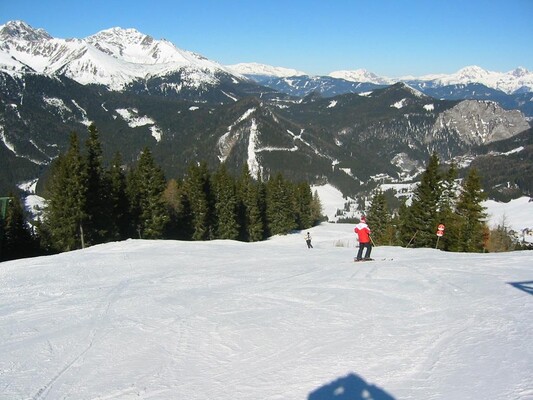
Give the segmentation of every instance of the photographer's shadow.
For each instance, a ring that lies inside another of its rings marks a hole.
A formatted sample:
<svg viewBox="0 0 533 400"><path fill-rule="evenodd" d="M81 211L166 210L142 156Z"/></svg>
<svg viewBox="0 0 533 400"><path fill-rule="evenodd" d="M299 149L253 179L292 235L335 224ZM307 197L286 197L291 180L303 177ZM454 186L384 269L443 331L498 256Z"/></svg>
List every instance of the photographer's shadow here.
<svg viewBox="0 0 533 400"><path fill-rule="evenodd" d="M395 400L395 398L377 386L367 383L365 380L353 373L351 373L346 376L338 379L319 388L309 394L308 400Z"/></svg>

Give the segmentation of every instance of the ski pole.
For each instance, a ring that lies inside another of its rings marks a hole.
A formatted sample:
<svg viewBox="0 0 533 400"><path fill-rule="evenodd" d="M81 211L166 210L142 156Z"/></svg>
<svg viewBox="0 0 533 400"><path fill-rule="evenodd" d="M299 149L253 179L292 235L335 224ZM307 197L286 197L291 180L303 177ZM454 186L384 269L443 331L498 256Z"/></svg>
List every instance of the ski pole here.
<svg viewBox="0 0 533 400"><path fill-rule="evenodd" d="M376 246L372 238L372 237L369 236L370 239L373 246L376 247Z"/></svg>
<svg viewBox="0 0 533 400"><path fill-rule="evenodd" d="M418 230L417 230L409 242L406 247L410 247L409 246L416 236L418 232Z"/></svg>

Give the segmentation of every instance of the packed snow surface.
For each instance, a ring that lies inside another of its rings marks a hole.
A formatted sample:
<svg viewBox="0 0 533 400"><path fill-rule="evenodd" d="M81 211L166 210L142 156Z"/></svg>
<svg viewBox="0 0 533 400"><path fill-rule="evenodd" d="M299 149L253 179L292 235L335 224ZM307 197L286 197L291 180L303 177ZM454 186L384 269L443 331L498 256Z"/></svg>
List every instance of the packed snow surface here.
<svg viewBox="0 0 533 400"><path fill-rule="evenodd" d="M533 399L533 251L493 254L458 254L429 249L410 249L382 246L373 248L374 262L353 263L355 240L351 225L326 224L310 229L314 247L307 250L302 231L256 244L230 241L194 242L129 240L51 256L0 263L0 399L233 399L307 399L311 400L372 399Z"/></svg>

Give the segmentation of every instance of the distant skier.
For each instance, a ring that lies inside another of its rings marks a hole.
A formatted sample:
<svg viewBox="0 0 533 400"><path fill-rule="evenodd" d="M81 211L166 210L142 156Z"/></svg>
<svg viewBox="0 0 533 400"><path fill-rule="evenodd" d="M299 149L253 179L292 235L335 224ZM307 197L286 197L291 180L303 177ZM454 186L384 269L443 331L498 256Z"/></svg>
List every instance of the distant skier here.
<svg viewBox="0 0 533 400"><path fill-rule="evenodd" d="M311 243L311 236L309 232L307 232L306 236L305 234L305 238L308 248L313 248L313 247Z"/></svg>
<svg viewBox="0 0 533 400"><path fill-rule="evenodd" d="M367 225L365 216L362 216L359 223L355 226L354 231L358 236L359 240L359 249L357 254L356 261L371 260L370 256L372 248L372 245L370 235L371 232L368 225ZM366 251L364 259L362 257L363 249L366 248Z"/></svg>

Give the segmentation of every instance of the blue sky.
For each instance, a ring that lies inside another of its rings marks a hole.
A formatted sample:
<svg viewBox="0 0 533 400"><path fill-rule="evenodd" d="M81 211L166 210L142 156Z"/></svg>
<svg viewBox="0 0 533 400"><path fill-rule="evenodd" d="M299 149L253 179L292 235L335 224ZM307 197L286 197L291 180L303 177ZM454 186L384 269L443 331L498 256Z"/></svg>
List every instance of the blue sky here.
<svg viewBox="0 0 533 400"><path fill-rule="evenodd" d="M222 64L253 62L298 69L313 75L324 75L337 70L364 68L379 75L393 77L408 75L418 76L431 73L452 73L467 65L477 65L488 70L506 72L520 66L533 70L533 0L307 0L186 0L119 1L113 0L72 1L68 0L0 0L0 25L12 20L23 20L35 28L42 28L56 38L82 38L111 27L134 28L157 39L165 38L180 48L196 52Z"/></svg>

